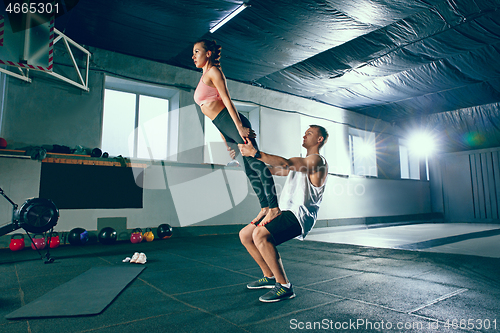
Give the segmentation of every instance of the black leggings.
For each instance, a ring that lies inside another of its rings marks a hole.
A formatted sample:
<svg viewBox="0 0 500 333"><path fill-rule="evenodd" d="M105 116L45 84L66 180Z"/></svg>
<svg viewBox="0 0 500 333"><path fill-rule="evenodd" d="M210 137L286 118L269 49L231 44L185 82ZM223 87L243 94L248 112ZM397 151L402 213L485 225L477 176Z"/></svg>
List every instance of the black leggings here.
<svg viewBox="0 0 500 333"><path fill-rule="evenodd" d="M217 127L224 137L227 143L236 153L236 157L240 164L243 164L245 168L245 172L258 198L262 208L266 207L273 208L278 207L275 184L271 172L263 162L253 157L242 157L239 151L237 144L243 144L244 142L239 133L226 107L216 116L212 123ZM240 113L239 115L244 127L251 128L251 125L248 119ZM258 149L255 139L250 139L254 147Z"/></svg>

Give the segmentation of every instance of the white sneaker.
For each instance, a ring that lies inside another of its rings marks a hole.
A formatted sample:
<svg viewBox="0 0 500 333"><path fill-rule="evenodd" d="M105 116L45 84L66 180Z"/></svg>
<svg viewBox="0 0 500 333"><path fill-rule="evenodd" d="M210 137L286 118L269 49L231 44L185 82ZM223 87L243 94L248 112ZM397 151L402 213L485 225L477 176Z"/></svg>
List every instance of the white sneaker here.
<svg viewBox="0 0 500 333"><path fill-rule="evenodd" d="M146 253L140 253L138 259L134 262L140 264L145 264L147 260L147 258L145 254Z"/></svg>
<svg viewBox="0 0 500 333"><path fill-rule="evenodd" d="M133 256L130 261L130 263L136 263L140 255L140 253L139 252L135 252Z"/></svg>

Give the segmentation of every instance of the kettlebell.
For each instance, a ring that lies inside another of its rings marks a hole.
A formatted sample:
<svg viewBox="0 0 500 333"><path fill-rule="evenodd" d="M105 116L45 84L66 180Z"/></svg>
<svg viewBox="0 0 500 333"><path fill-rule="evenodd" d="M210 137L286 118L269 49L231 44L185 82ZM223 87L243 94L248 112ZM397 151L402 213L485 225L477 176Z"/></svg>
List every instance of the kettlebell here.
<svg viewBox="0 0 500 333"><path fill-rule="evenodd" d="M133 229L130 239L131 243L135 243L133 244L140 243L143 239L142 230L139 228L135 228L137 229Z"/></svg>
<svg viewBox="0 0 500 333"><path fill-rule="evenodd" d="M35 234L33 237L31 246L33 250L40 250L45 248L46 244L44 236L41 234Z"/></svg>
<svg viewBox="0 0 500 333"><path fill-rule="evenodd" d="M146 232L144 234L144 239L148 242L152 242L154 239L154 235L151 229L152 228L146 228Z"/></svg>
<svg viewBox="0 0 500 333"><path fill-rule="evenodd" d="M11 237L11 241L9 245L9 248L13 251L19 251L23 249L24 249L25 245L24 236L23 234L13 234Z"/></svg>
<svg viewBox="0 0 500 333"><path fill-rule="evenodd" d="M52 234L50 240L50 248L55 248L59 247L60 243L60 241L59 236L57 232L52 232Z"/></svg>

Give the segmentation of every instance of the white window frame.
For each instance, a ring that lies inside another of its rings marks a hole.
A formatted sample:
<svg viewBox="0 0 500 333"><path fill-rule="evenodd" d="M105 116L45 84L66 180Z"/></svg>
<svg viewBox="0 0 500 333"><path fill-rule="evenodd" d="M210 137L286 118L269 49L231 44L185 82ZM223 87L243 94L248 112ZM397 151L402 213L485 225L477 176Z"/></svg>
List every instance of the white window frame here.
<svg viewBox="0 0 500 333"><path fill-rule="evenodd" d="M420 164L419 157L416 155L411 153L409 146L408 141L404 139L399 139L400 168L401 179L407 179L420 180Z"/></svg>
<svg viewBox="0 0 500 333"><path fill-rule="evenodd" d="M167 146L165 147L167 159L171 156L177 156L178 136L178 118L170 111L179 109L179 90L174 88L168 88L164 86L137 81L129 79L124 79L113 76L106 75L104 86L104 90L113 90L137 95L136 96L134 133L134 144L132 156L125 156L132 158L137 158L138 143L137 130L139 115L139 96L149 96L168 100L168 118L167 122L168 126L167 133ZM105 130L103 127L101 133ZM101 138L101 147L102 145L102 136Z"/></svg>
<svg viewBox="0 0 500 333"><path fill-rule="evenodd" d="M350 169L351 175L356 176L374 177L378 177L377 156L376 152L376 148L375 133L370 132L353 128L349 128L348 139L349 155L350 165ZM355 141L362 140L364 144L369 146L373 146L373 150L368 156L360 157L356 152Z"/></svg>

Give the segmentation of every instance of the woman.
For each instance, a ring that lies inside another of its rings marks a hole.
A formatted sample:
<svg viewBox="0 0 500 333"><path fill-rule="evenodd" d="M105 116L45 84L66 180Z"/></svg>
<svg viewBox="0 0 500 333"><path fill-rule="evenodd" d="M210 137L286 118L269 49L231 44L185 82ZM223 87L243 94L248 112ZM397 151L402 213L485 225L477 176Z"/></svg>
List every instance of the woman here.
<svg viewBox="0 0 500 333"><path fill-rule="evenodd" d="M196 67L203 69L203 73L194 95L195 102L200 106L202 112L210 119L219 130L227 145L237 152L237 144L244 144L248 138L256 148L255 135L247 118L237 112L228 91L225 77L221 70L219 61L221 47L214 41L203 39L194 44L192 58ZM261 210L252 223L261 222L263 226L281 213L278 206L274 181L268 168L264 163L253 157L238 157L243 159L245 172L251 183L253 188L259 199Z"/></svg>

